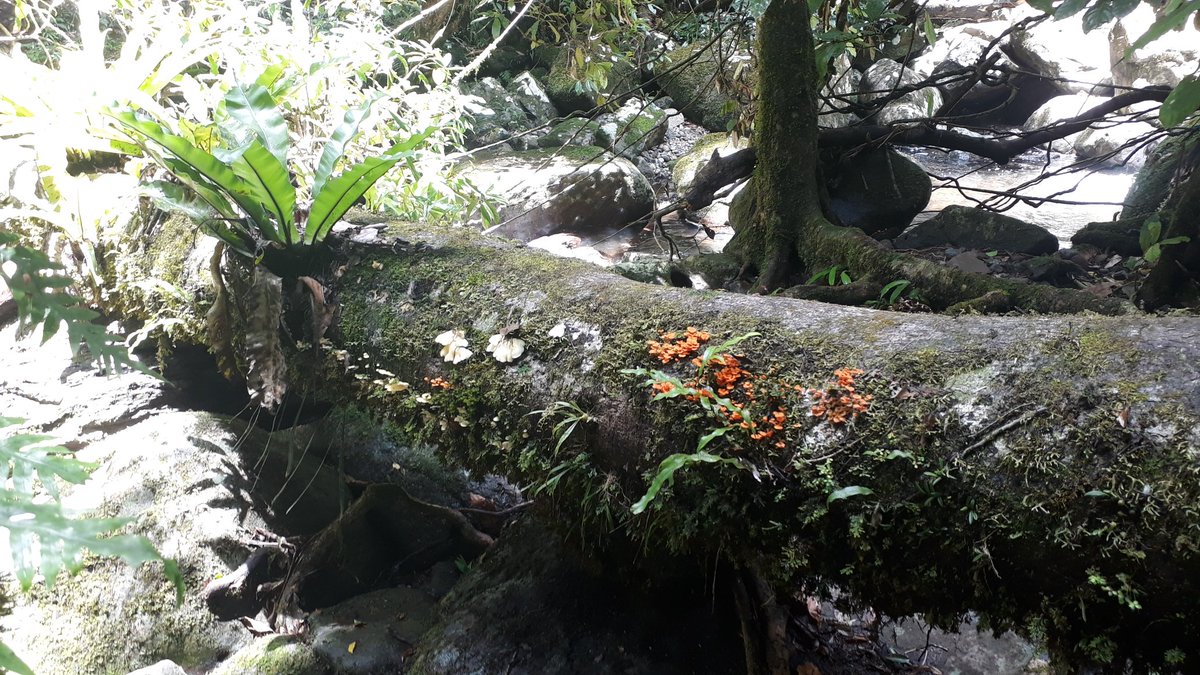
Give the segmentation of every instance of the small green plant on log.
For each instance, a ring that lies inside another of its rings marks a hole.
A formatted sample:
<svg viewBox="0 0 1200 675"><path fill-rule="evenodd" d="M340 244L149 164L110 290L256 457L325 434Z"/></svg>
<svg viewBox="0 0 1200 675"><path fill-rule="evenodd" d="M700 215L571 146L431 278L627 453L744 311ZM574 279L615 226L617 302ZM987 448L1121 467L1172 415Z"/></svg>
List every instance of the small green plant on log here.
<svg viewBox="0 0 1200 675"><path fill-rule="evenodd" d="M345 212L396 164L405 160L412 171L414 151L436 128L432 127L413 133L380 155L352 165L334 177L334 171L374 101L370 99L345 113L342 123L326 143L316 167L309 202L301 206L288 163L288 126L266 86L257 82L249 86L235 85L226 96L223 105L236 131L233 138L223 139L217 134L176 133L131 111L116 112L114 118L148 155L174 175L183 185L164 181L151 182L146 189L160 204L187 214L200 223L203 229L243 256L259 259L267 246L294 251L321 243Z"/></svg>

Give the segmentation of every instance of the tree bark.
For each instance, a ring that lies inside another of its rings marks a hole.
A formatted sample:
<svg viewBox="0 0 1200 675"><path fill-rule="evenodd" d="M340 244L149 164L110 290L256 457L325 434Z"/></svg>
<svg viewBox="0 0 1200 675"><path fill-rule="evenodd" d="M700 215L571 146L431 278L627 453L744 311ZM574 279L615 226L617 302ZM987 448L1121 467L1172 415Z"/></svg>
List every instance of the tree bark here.
<svg viewBox="0 0 1200 675"><path fill-rule="evenodd" d="M1043 621L1054 652L1084 662L1109 652L1151 663L1174 647L1200 659L1200 552L1197 436L1200 432L1200 321L1194 318L1098 317L956 317L879 312L772 297L745 296L641 285L586 265L491 240L461 229L429 233L397 225L388 230L408 248L343 246L344 259L325 281L342 312L327 348L290 356L294 395L362 405L434 441L473 470L503 473L554 505L562 518L600 542L628 536L649 547L749 562L784 593L804 585L836 584L894 617L920 612L947 626L970 609L998 630ZM710 439L704 451L733 462L702 462L680 469L641 516L630 512L669 455L694 453L700 439L727 423L681 397L653 400L646 378L623 370L660 367L684 381L697 375L687 359L667 367L649 355L646 343L691 325L713 334L709 344L757 331L734 349L760 398L746 405L747 421L784 411L785 428L765 442L736 427ZM813 415L814 391L836 391L833 370L859 368L856 392L873 396L865 413L843 425ZM524 353L512 364L499 364L483 346L504 332L525 342ZM441 358L435 336L458 329L474 355L455 365ZM1148 630L1147 621L1159 616L1173 618ZM293 315L287 325L309 325Z"/></svg>

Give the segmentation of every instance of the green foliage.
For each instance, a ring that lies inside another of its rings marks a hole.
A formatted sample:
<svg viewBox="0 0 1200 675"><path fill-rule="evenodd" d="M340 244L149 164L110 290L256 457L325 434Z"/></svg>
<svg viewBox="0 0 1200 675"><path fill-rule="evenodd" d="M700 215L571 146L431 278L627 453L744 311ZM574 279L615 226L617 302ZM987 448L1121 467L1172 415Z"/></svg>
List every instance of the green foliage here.
<svg viewBox="0 0 1200 675"><path fill-rule="evenodd" d="M847 268L841 265L833 265L812 275L805 284L822 284L830 286L845 285L852 283L852 279Z"/></svg>
<svg viewBox="0 0 1200 675"><path fill-rule="evenodd" d="M541 415L542 420L556 420L552 429L552 434L556 440L553 455L557 457L563 446L579 425L594 422L594 418L585 412L575 403L564 401L556 401L544 409L531 412L530 415Z"/></svg>
<svg viewBox="0 0 1200 675"><path fill-rule="evenodd" d="M662 461L644 496L632 506L632 513L636 515L643 513L664 486L672 483L675 472L689 465L699 463L725 463L741 468L741 464L735 459L718 456L698 449L696 453L686 454L681 453L670 455ZM719 429L705 436L698 447L702 447L719 432L723 435L725 429Z"/></svg>
<svg viewBox="0 0 1200 675"><path fill-rule="evenodd" d="M834 502L857 496L866 496L873 495L874 491L869 488L861 486L847 486L834 491L827 497L827 504L831 504Z"/></svg>
<svg viewBox="0 0 1200 675"><path fill-rule="evenodd" d="M1159 215L1155 214L1145 221L1139 233L1139 243L1142 249L1145 262L1153 264L1160 258L1163 247L1187 242L1191 239L1186 236L1179 236L1162 239L1163 225Z"/></svg>
<svg viewBox="0 0 1200 675"><path fill-rule="evenodd" d="M1200 78L1193 74L1184 77L1168 96L1160 108L1159 118L1164 127L1178 126L1186 119L1200 108Z"/></svg>
<svg viewBox="0 0 1200 675"><path fill-rule="evenodd" d="M198 146L195 141L126 110L113 116L145 151L192 190L192 195L182 194L169 184L153 183L152 194L164 205L198 217L203 229L246 257L258 257L265 245L287 248L319 244L345 212L393 166L405 159L411 168L414 150L434 132L433 127L412 134L389 149L383 156L368 158L349 167L337 176L330 177L369 110L372 100L344 114L343 121L324 146L314 174L311 202L304 208L296 208L297 192L287 165L289 143L286 122L267 88L257 84L232 88L225 99L225 109L244 140L210 152Z"/></svg>

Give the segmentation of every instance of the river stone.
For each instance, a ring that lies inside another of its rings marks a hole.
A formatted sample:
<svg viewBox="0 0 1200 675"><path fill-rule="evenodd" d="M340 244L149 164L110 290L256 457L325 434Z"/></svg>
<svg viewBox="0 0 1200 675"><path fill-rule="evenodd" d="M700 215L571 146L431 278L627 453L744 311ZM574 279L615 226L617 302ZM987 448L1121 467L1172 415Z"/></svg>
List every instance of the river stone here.
<svg viewBox="0 0 1200 675"><path fill-rule="evenodd" d="M83 515L131 519L123 532L144 535L165 555L177 559L189 592L177 607L173 586L164 577L161 562L133 568L120 561L87 556L83 570L73 577L60 577L51 589L38 584L29 595L18 595L13 616L4 618L4 641L41 673L124 673L168 659L191 671L205 671L251 640L241 625L217 622L196 590L240 564L249 553L242 542L256 527L287 533L316 530L338 515L340 482L334 470L313 476L319 455L298 464L305 481L293 480L291 489L283 490L288 452L298 458L311 434L276 432L268 445L266 432L245 429L245 425L210 413L180 411L167 407L175 394L167 383L136 372L110 379L98 375L92 366L73 363L65 334L40 347L35 340L14 342L9 328L3 335L7 390L0 394L0 409L34 422L41 430L80 447L77 457L98 465L87 483L60 488L65 510ZM254 485L269 495L281 494L275 506L250 497ZM0 549L0 560L7 569L9 552ZM283 512L295 501L291 515Z"/></svg>
<svg viewBox="0 0 1200 675"><path fill-rule="evenodd" d="M1037 255L1052 253L1058 249L1058 239L1042 227L1004 215L976 208L959 205L950 205L932 218L916 225L906 231L893 242L898 249L915 249L949 245L984 250L1002 250L1010 252Z"/></svg>
<svg viewBox="0 0 1200 675"><path fill-rule="evenodd" d="M326 665L316 653L312 646L294 637L278 635L268 635L257 638L251 643L235 653L208 675L332 675L332 669Z"/></svg>
<svg viewBox="0 0 1200 675"><path fill-rule="evenodd" d="M858 153L842 161L825 163L825 173L832 212L843 225L859 228L868 233L898 231L910 224L915 216L928 204L931 193L931 180L919 165L891 149L869 149Z"/></svg>
<svg viewBox="0 0 1200 675"><path fill-rule="evenodd" d="M658 82L664 93L674 101L686 118L714 132L727 132L737 119L740 109L747 103L754 86L755 73L750 55L743 50L737 50L731 40L705 49L707 41L699 42L670 51L654 69L655 74L660 76ZM717 87L713 84L719 73L731 81L736 72L739 78L739 86Z"/></svg>
<svg viewBox="0 0 1200 675"><path fill-rule="evenodd" d="M504 196L507 201L499 210L499 224L489 229L489 233L527 242L550 235L564 232L579 236L585 245L603 245L603 254L618 249L636 234L637 228L627 227L635 220L650 213L654 209L653 191L648 181L628 159L615 157L601 148L585 147L486 154L472 159L463 172L482 190Z"/></svg>
<svg viewBox="0 0 1200 675"><path fill-rule="evenodd" d="M912 655L915 660L938 669L941 673L954 673L958 675L1024 675L1037 650L1031 643L1011 632L994 635L989 631L983 630L973 621L963 622L955 633L931 628L912 618L893 622L883 631L885 639L896 646L897 650ZM921 656L927 645L938 645L928 647L928 652Z"/></svg>
<svg viewBox="0 0 1200 675"><path fill-rule="evenodd" d="M620 108L613 112L604 114L595 119L599 126L595 136L597 144L631 160L635 159L645 151L662 143L667 133L667 117L665 112L653 103L636 98L631 98Z"/></svg>

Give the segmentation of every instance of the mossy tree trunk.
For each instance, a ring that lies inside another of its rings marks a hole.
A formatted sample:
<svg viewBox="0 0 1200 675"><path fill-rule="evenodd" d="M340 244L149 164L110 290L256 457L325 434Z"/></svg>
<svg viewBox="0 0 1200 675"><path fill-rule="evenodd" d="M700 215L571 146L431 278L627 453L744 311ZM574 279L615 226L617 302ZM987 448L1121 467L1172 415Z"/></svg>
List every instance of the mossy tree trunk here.
<svg viewBox="0 0 1200 675"><path fill-rule="evenodd" d="M970 274L885 249L858 229L840 227L828 218L827 200L820 175L817 117L818 83L808 5L804 0L773 0L763 16L758 31L759 76L758 107L754 136L757 158L742 216L733 218L749 224L739 228L726 250L757 275L756 289L767 292L802 283L808 275L832 265L846 266L855 278L882 284L906 278L934 309L942 309L998 291L1006 296L1005 305L1036 311L1053 313L1089 310L1107 314L1120 313L1126 309L1115 300L1031 284L1019 284L982 275Z"/></svg>
<svg viewBox="0 0 1200 675"><path fill-rule="evenodd" d="M1173 188L1161 215L1169 222L1161 237L1162 240L1176 242L1162 247L1162 255L1139 290L1138 299L1146 309L1153 310L1165 306L1200 307L1200 143L1193 143L1189 153L1180 161Z"/></svg>

